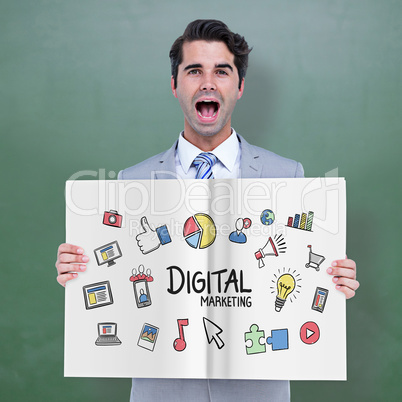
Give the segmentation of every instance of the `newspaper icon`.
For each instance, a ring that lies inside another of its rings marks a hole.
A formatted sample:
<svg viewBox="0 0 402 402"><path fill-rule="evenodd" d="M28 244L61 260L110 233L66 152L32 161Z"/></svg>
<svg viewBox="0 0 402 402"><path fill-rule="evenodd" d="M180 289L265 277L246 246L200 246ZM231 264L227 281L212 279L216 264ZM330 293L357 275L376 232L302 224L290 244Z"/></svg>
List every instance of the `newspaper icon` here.
<svg viewBox="0 0 402 402"><path fill-rule="evenodd" d="M109 281L101 282L84 286L83 289L85 304L87 310L92 308L101 307L106 305L113 304L113 299Z"/></svg>

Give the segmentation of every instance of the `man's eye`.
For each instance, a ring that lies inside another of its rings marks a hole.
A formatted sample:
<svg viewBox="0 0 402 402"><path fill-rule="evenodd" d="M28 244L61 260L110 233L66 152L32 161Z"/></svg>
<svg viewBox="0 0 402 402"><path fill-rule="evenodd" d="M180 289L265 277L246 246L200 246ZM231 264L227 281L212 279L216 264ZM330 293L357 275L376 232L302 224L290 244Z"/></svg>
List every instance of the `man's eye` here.
<svg viewBox="0 0 402 402"><path fill-rule="evenodd" d="M228 75L226 71L224 70L218 70L217 73L219 75Z"/></svg>
<svg viewBox="0 0 402 402"><path fill-rule="evenodd" d="M189 74L195 75L200 73L199 70L193 69L195 70L189 70Z"/></svg>

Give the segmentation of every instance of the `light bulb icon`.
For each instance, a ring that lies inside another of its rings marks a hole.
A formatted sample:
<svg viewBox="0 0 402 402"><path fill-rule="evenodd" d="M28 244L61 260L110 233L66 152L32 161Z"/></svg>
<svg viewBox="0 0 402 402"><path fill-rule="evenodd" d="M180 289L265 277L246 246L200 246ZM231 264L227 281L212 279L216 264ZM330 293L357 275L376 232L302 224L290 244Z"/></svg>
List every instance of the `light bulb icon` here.
<svg viewBox="0 0 402 402"><path fill-rule="evenodd" d="M275 302L275 311L280 312L285 303L288 296L292 293L295 288L296 284L294 277L290 274L287 273L280 276L277 282L277 296Z"/></svg>

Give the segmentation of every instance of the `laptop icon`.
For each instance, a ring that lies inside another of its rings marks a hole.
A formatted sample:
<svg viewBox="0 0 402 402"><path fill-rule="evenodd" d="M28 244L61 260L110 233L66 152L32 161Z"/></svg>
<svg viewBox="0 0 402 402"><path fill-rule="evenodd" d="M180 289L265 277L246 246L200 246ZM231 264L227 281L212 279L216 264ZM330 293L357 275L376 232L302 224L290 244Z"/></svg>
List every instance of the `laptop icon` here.
<svg viewBox="0 0 402 402"><path fill-rule="evenodd" d="M119 345L122 343L121 342L117 336L117 324L115 323L108 322L104 322L102 323L98 323L98 337L95 343L98 346L104 346Z"/></svg>

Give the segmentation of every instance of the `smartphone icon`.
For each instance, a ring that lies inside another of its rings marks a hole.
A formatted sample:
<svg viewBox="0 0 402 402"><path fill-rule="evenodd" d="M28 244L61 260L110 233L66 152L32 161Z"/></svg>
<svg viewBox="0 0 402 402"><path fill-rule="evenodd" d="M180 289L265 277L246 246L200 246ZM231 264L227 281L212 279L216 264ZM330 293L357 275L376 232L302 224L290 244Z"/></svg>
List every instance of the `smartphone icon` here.
<svg viewBox="0 0 402 402"><path fill-rule="evenodd" d="M138 308L146 307L152 304L150 293L147 280L138 280L134 282L133 281L133 285L136 303Z"/></svg>
<svg viewBox="0 0 402 402"><path fill-rule="evenodd" d="M317 287L315 293L312 306L312 309L321 313L325 310L324 309L327 299L329 291L326 289L319 287Z"/></svg>

